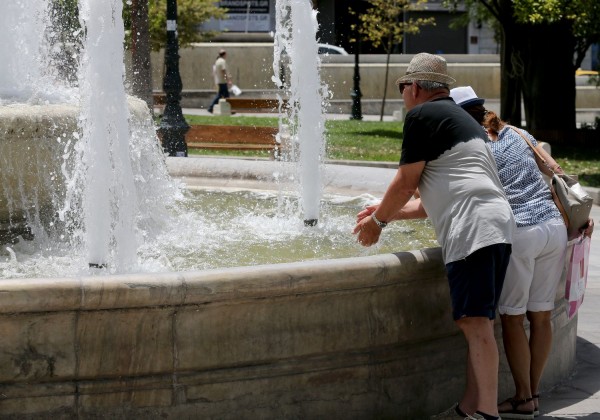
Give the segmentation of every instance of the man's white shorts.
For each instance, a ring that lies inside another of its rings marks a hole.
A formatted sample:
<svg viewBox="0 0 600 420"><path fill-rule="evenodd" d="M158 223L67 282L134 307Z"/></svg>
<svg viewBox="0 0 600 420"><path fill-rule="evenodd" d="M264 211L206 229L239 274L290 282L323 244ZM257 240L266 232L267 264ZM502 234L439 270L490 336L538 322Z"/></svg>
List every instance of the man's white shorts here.
<svg viewBox="0 0 600 420"><path fill-rule="evenodd" d="M520 315L528 312L549 311L553 309L557 288L563 271L567 240L567 235L565 225L562 219L554 219L537 225L517 228L513 236L512 252L499 302L499 314Z"/></svg>

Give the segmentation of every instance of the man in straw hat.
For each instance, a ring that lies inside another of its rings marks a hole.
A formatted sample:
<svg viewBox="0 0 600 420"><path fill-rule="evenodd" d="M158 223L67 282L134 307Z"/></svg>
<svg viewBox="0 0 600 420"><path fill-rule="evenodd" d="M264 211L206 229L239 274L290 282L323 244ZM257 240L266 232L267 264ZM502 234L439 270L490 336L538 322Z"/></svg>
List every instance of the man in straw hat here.
<svg viewBox="0 0 600 420"><path fill-rule="evenodd" d="M478 124L449 97L449 85L456 81L447 74L446 61L440 56L422 53L414 56L410 62L405 75L396 81L407 110L399 169L379 205L370 206L358 214L354 232L362 245L369 246L377 242L383 228L391 221L404 219L429 217L435 229L446 266L455 323L465 336L468 346L466 390L461 400L447 411L434 417L438 419L498 419L497 398L499 357L493 327L496 309L511 251L511 243L515 222L497 173L493 157L486 143L486 134ZM418 190L418 198L410 200Z"/></svg>

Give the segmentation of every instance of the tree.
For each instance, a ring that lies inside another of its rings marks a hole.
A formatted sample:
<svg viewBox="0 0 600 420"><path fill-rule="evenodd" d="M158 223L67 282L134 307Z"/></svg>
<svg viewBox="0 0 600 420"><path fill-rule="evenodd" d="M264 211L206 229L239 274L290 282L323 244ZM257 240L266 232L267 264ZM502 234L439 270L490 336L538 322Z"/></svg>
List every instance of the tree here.
<svg viewBox="0 0 600 420"><path fill-rule="evenodd" d="M207 32L199 32L198 26L212 18L220 19L225 17L226 10L218 6L219 0L177 0L178 18L178 38L180 46L185 46L208 38L215 34ZM152 50L157 51L166 45L166 6L167 0L147 0L149 3L149 29L151 46Z"/></svg>
<svg viewBox="0 0 600 420"><path fill-rule="evenodd" d="M586 52L592 43L600 41L600 2L593 0L547 1L519 0L514 2L514 14L518 23L532 29L532 35L524 45L525 53L530 53L530 58L524 60L523 95L528 126L533 129L573 130L576 126L575 113L575 70L579 68ZM560 100L556 100L558 92Z"/></svg>
<svg viewBox="0 0 600 420"><path fill-rule="evenodd" d="M380 120L383 120L384 109L387 95L387 90L389 75L389 66L392 50L394 46L402 41L406 33L412 34L418 33L421 26L435 23L433 18L412 18L404 19L409 11L418 9L421 6L426 3L426 0L417 0L415 3L410 0L367 0L370 5L366 12L359 15L359 24L351 25L351 29L360 37L365 40L370 41L375 48L382 46L386 53L386 64L383 96L380 114Z"/></svg>
<svg viewBox="0 0 600 420"><path fill-rule="evenodd" d="M125 0L123 15L127 36L126 42L132 52L132 80L133 94L145 100L152 110L153 105L151 75L150 50L158 51L167 44L166 19L167 0ZM177 0L178 13L177 20L177 29L179 45L184 46L210 35L209 33L200 33L197 26L211 18L220 18L225 16L225 10L218 7L218 0Z"/></svg>
<svg viewBox="0 0 600 420"><path fill-rule="evenodd" d="M570 131L575 128L575 71L581 64L585 53L591 44L600 40L600 3L596 0L548 0L544 1L532 0L469 0L465 3L470 6L481 5L487 12L487 18L491 18L499 24L501 44L502 85L501 90L501 118L519 125L521 121L521 94L522 96L528 128L534 130L547 130Z"/></svg>

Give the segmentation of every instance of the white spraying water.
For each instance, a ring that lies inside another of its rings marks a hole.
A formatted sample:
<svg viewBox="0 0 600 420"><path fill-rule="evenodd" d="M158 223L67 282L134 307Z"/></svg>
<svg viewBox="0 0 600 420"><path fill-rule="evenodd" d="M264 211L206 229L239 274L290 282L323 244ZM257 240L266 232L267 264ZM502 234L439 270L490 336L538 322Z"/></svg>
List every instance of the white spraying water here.
<svg viewBox="0 0 600 420"><path fill-rule="evenodd" d="M326 88L320 80L320 62L316 34L318 29L317 12L313 10L310 0L278 0L276 19L277 23L274 51L274 74L273 81L279 86L285 86L288 90L290 108L288 116L292 139L292 143L298 145L298 175L301 187L301 202L304 220L315 222L319 217L319 211L322 192L322 161L324 153L324 142L325 120L323 111ZM281 68L286 68L289 75L288 80L282 80Z"/></svg>
<svg viewBox="0 0 600 420"><path fill-rule="evenodd" d="M51 60L41 60L40 52L48 48L47 41L48 33L44 30L48 23L48 12L49 2L37 0L10 0L2 3L2 11L0 15L0 56L2 60L0 67L0 104L17 102L40 103L48 103L67 102L67 97L71 94L65 84L62 84L55 80Z"/></svg>
<svg viewBox="0 0 600 420"><path fill-rule="evenodd" d="M124 30L122 18L122 0L79 0L80 20L86 34L79 78L81 101L81 113L80 122L83 134L84 162L87 167L84 198L86 241L90 265L109 266L117 272L125 271L135 265L137 248L134 225L136 194L129 154L129 114L124 87L124 55L122 45L124 38Z"/></svg>

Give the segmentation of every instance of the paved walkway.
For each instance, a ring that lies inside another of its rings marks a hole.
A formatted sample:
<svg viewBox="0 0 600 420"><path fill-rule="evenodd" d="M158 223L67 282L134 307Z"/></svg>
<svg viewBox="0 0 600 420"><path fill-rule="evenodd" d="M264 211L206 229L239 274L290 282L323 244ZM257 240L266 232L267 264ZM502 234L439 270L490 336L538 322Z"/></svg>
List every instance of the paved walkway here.
<svg viewBox="0 0 600 420"><path fill-rule="evenodd" d="M537 419L575 419L600 420L600 232L597 228L595 233L592 237L587 287L583 303L579 310L578 321L577 356L575 369L572 375L565 383L557 385L549 392L543 394L539 404L543 415ZM600 228L600 206L594 205L592 212L592 217Z"/></svg>
<svg viewBox="0 0 600 420"><path fill-rule="evenodd" d="M184 115L203 115L208 116L212 115L208 111L204 109L194 108L183 108L182 111ZM237 116L267 117L278 117L279 114L259 113L237 113ZM347 120L351 117L347 114L327 114L326 119L338 119ZM380 117L379 115L371 115L363 114L363 121L379 121ZM383 120L386 121L392 121L393 117L390 115L384 115Z"/></svg>

